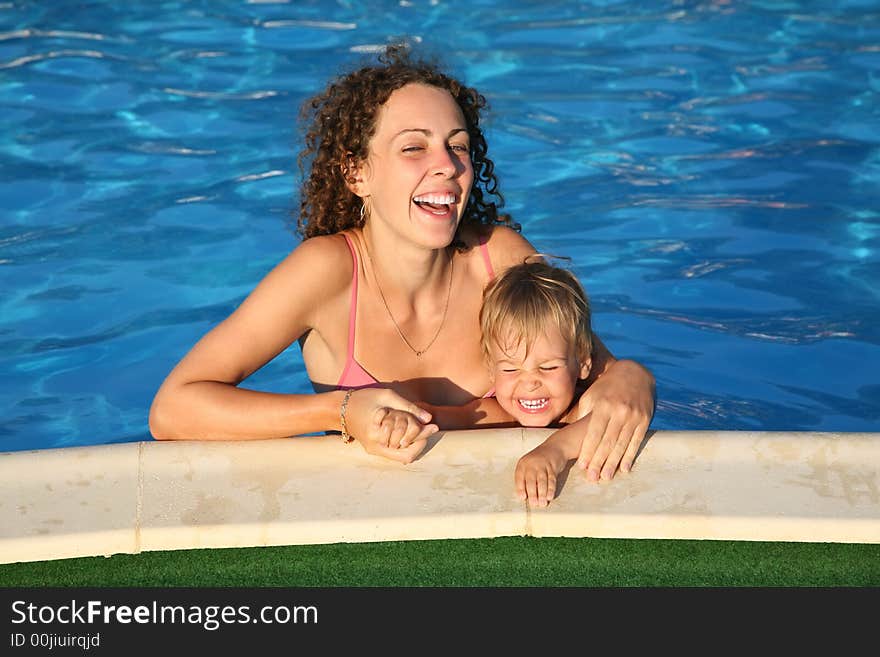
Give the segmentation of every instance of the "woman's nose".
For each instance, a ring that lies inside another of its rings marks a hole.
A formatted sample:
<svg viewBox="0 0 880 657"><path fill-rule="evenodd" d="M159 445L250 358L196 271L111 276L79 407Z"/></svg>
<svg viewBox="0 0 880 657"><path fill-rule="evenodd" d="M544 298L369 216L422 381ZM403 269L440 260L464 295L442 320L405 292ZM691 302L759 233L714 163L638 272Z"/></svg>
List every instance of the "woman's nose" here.
<svg viewBox="0 0 880 657"><path fill-rule="evenodd" d="M457 163L447 148L437 149L437 154L435 159L432 163L432 172L436 175L441 175L448 178L454 176L458 170Z"/></svg>

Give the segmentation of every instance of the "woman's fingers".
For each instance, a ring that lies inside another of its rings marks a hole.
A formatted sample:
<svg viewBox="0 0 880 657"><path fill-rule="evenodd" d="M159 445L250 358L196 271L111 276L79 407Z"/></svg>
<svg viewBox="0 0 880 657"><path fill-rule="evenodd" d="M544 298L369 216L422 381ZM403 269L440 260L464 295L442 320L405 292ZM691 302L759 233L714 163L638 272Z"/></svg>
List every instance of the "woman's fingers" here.
<svg viewBox="0 0 880 657"><path fill-rule="evenodd" d="M549 468L545 470L543 479L544 483L543 490L539 484L539 498L540 506L548 506L555 496L556 486L556 474Z"/></svg>
<svg viewBox="0 0 880 657"><path fill-rule="evenodd" d="M427 443L427 439L421 439L415 441L406 448L391 448L379 447L375 454L381 456L385 457L403 464L408 464L414 461L426 447Z"/></svg>
<svg viewBox="0 0 880 657"><path fill-rule="evenodd" d="M439 431L439 426L435 424L426 424L424 425L414 424L415 434L412 438L407 438L405 444L402 442L400 446L402 448L406 448L415 443L421 441L426 441L428 437Z"/></svg>
<svg viewBox="0 0 880 657"><path fill-rule="evenodd" d="M620 464L621 460L632 441L635 429L634 425L624 425L616 437L612 438L615 441L601 468L600 478L604 480L608 480L612 479Z"/></svg>
<svg viewBox="0 0 880 657"><path fill-rule="evenodd" d="M402 411L411 414L421 422L424 423L430 422L432 418L430 413L392 390L385 388L383 401L384 405L392 409Z"/></svg>
<svg viewBox="0 0 880 657"><path fill-rule="evenodd" d="M620 467L623 472L627 472L631 471L633 463L647 433L649 421L642 421L636 428L633 434L622 458Z"/></svg>
<svg viewBox="0 0 880 657"><path fill-rule="evenodd" d="M577 467L586 471L587 478L592 481L611 480L619 468L623 471L630 470L649 426L650 418L630 408L618 409L617 413L611 412L602 404L593 409L577 462Z"/></svg>
<svg viewBox="0 0 880 657"><path fill-rule="evenodd" d="M578 457L576 465L579 469L586 470L591 463L595 452L603 437L610 418L599 414L594 411L591 415L587 430L581 445L580 453Z"/></svg>
<svg viewBox="0 0 880 657"><path fill-rule="evenodd" d="M622 427L622 423L616 418L612 417L607 424L604 432L599 443L587 468L587 477L592 481L597 481L602 478L605 471L604 468L615 445L620 438L620 434ZM631 435L631 430L627 438Z"/></svg>

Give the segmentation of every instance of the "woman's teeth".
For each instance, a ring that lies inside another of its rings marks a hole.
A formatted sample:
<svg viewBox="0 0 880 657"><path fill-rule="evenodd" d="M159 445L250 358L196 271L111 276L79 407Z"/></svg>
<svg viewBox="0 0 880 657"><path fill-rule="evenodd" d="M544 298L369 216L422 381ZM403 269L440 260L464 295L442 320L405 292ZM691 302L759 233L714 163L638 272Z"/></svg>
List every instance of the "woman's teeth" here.
<svg viewBox="0 0 880 657"><path fill-rule="evenodd" d="M455 195L451 193L431 193L414 197L413 200L417 203L423 203L440 205L441 204L450 204L455 203Z"/></svg>
<svg viewBox="0 0 880 657"><path fill-rule="evenodd" d="M450 193L443 194L426 194L414 197L413 202L417 204L420 208L437 215L443 215L448 213L451 209L451 205L456 202L455 195Z"/></svg>

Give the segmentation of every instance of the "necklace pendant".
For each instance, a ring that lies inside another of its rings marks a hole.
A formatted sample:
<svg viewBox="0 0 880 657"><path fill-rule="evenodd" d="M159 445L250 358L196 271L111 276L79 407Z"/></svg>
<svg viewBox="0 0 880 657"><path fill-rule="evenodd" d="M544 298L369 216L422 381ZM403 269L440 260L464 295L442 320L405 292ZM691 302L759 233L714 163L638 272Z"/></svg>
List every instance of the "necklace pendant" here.
<svg viewBox="0 0 880 657"><path fill-rule="evenodd" d="M422 353L425 353L422 351L416 351L415 354L417 357L421 357Z"/></svg>

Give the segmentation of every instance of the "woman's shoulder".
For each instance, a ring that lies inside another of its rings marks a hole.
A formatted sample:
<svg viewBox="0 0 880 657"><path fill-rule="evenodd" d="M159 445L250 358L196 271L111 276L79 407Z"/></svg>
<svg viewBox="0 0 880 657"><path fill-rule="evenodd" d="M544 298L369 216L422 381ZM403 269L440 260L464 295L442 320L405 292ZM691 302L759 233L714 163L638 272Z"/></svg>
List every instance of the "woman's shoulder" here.
<svg viewBox="0 0 880 657"><path fill-rule="evenodd" d="M271 275L283 280L288 284L293 284L320 294L332 293L348 286L353 272L353 265L351 252L342 233L324 236L316 236L302 241L276 266Z"/></svg>
<svg viewBox="0 0 880 657"><path fill-rule="evenodd" d="M485 245L496 273L503 271L512 265L521 262L529 255L535 252L535 248L519 232L508 226L500 225L469 227L467 231L463 231L462 236L467 246Z"/></svg>

